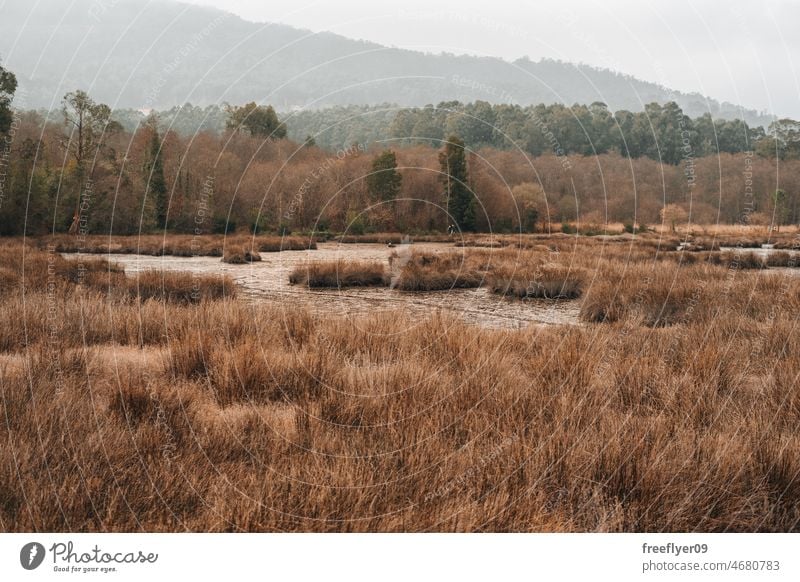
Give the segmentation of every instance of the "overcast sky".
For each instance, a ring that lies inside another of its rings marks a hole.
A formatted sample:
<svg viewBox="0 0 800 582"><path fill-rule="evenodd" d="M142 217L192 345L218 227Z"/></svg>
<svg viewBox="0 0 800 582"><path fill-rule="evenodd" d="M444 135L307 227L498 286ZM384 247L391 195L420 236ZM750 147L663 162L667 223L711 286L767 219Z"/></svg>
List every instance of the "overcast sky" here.
<svg viewBox="0 0 800 582"><path fill-rule="evenodd" d="M542 57L581 62L617 70L682 91L695 91L718 99L781 115L800 117L800 33L800 0L637 0L552 0L540 3L509 0L405 0L390 3L360 0L189 0L193 3L223 8L255 22L279 22L316 31L328 30L347 36L393 46L433 52L465 53L497 56L512 60L526 55L535 61Z"/></svg>

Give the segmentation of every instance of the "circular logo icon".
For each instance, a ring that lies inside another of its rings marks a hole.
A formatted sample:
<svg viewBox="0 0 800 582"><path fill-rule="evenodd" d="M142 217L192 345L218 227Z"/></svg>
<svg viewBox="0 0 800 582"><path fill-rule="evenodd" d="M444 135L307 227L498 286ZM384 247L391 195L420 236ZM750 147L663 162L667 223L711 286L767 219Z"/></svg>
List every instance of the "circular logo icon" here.
<svg viewBox="0 0 800 582"><path fill-rule="evenodd" d="M20 562L23 568L27 570L33 570L40 566L45 557L45 549L43 545L37 542L30 542L23 546L20 552Z"/></svg>

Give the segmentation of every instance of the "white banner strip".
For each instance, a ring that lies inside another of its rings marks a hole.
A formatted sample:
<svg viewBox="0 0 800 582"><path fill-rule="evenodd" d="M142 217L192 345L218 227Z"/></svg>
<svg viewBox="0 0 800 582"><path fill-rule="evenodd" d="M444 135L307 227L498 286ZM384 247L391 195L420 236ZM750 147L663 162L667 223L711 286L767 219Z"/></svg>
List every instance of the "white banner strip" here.
<svg viewBox="0 0 800 582"><path fill-rule="evenodd" d="M712 580L800 580L799 534L303 534L0 534L0 580L194 580L250 580L399 581L434 580L483 581L520 580Z"/></svg>

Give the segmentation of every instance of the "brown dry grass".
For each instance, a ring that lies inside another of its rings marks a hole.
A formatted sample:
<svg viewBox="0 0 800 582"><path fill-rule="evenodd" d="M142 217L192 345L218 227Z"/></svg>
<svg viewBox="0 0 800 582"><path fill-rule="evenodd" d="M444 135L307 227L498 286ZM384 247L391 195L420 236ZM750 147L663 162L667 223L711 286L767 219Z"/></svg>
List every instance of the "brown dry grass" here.
<svg viewBox="0 0 800 582"><path fill-rule="evenodd" d="M734 269L761 269L765 267L765 257L755 252L737 249L735 250L726 250L716 253L712 252L705 255L706 260L714 264L725 265Z"/></svg>
<svg viewBox="0 0 800 582"><path fill-rule="evenodd" d="M94 258L87 260L67 259L53 251L41 251L32 247L8 246L0 248L0 297L11 296L21 300L25 299L36 300L36 291L47 290L52 300L63 295L99 293L117 301L146 301L151 299L173 303L192 303L236 297L236 286L229 277L220 275L195 275L187 273L154 271L145 271L127 275L122 267L104 259Z"/></svg>
<svg viewBox="0 0 800 582"><path fill-rule="evenodd" d="M765 264L771 267L797 267L800 263L800 256L797 252L779 251L769 253L766 257Z"/></svg>
<svg viewBox="0 0 800 582"><path fill-rule="evenodd" d="M476 288L481 286L485 279L485 259L481 253L444 253L414 252L402 266L394 283L395 288L405 291L435 291L462 288ZM394 255L390 260L394 261L400 259Z"/></svg>
<svg viewBox="0 0 800 582"><path fill-rule="evenodd" d="M688 227L678 225L678 233L696 236L725 237L740 237L795 236L800 232L800 228L796 226L782 226L779 232L774 230L770 232L769 227L765 225L745 224L693 224ZM660 225L651 225L656 232L663 234L670 234L671 230L669 227Z"/></svg>
<svg viewBox="0 0 800 582"><path fill-rule="evenodd" d="M687 264L632 264L614 267L608 266L591 286L581 305L581 318L591 322L611 322L630 320L649 326L668 326L688 321L710 324L722 317L763 323L775 316L775 303L780 303L783 309L792 310L800 308L800 280L794 275L772 275L744 272L734 258L730 263L710 264L704 261Z"/></svg>
<svg viewBox="0 0 800 582"><path fill-rule="evenodd" d="M9 248L0 253L0 274L13 290L0 298L0 419L0 530L13 531L800 531L800 388L800 343L793 317L800 306L800 283L791 277L734 270L702 262L684 266L677 255L619 249L599 260L582 251L571 261L594 277L584 300L615 316L583 327L501 331L476 328L441 315L413 321L398 312L351 319L314 316L302 310L224 300L187 304L152 300L132 302L66 281L50 293L41 274L32 277L23 297L14 278L20 265ZM659 326L655 314L667 314L670 326Z"/></svg>
<svg viewBox="0 0 800 582"><path fill-rule="evenodd" d="M385 286L388 282L384 265L378 262L362 261L336 260L338 261L311 261L296 268L289 276L290 283L294 285L300 284L312 288L335 288L377 286Z"/></svg>
<svg viewBox="0 0 800 582"><path fill-rule="evenodd" d="M562 264L545 263L538 265L534 264L522 266L513 265L500 267L493 270L490 282L492 291L502 295L520 298L573 299L581 295L585 287L587 278L585 270Z"/></svg>
<svg viewBox="0 0 800 582"><path fill-rule="evenodd" d="M796 235L795 236L778 239L774 241L774 248L779 249L793 250L796 251L800 250L800 236Z"/></svg>
<svg viewBox="0 0 800 582"><path fill-rule="evenodd" d="M351 234L336 236L335 241L345 244L363 244L367 243L388 244L399 244L410 235L402 233L368 233L370 234L355 235ZM460 240L461 236L457 236L440 233L433 233L429 234L418 234L410 237L415 242L440 242L445 243ZM465 234L465 238L471 238L478 235Z"/></svg>
<svg viewBox="0 0 800 582"><path fill-rule="evenodd" d="M83 237L60 235L44 237L35 241L40 248L51 246L58 252L65 253L118 254L139 254L157 256L167 255L184 257L195 256L211 256L222 257L229 248L235 250L244 249L261 252L277 252L285 250L303 250L316 249L316 241L308 238L293 236L286 237L257 235L258 236L236 235L206 235L200 236L167 234L163 235L119 236L102 236L98 235Z"/></svg>
<svg viewBox="0 0 800 582"><path fill-rule="evenodd" d="M262 260L260 254L254 250L244 247L227 247L225 250L222 261L229 264L246 264L254 262L258 262Z"/></svg>

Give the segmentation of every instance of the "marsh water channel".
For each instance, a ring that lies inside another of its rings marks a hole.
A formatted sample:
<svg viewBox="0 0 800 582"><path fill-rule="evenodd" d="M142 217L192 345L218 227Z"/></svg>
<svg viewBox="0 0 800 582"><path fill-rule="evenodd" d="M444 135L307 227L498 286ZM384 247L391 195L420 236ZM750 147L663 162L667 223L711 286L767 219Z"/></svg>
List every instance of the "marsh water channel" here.
<svg viewBox="0 0 800 582"><path fill-rule="evenodd" d="M454 246L446 243L418 243L391 248L381 244L320 243L317 250L289 251L261 254L263 261L239 265L223 263L219 257L186 257L119 254L103 254L109 261L122 265L128 274L149 270L160 270L201 274L227 274L235 280L239 287L240 296L249 301L268 301L287 306L305 306L313 311L338 315L374 314L381 311L402 310L414 317L426 317L438 311L455 314L466 322L492 328L521 328L532 324L569 325L578 324L580 301L518 300L499 297L486 288L423 292L406 292L388 288L309 289L302 285L290 285L289 272L310 260L329 261L343 260L387 262L394 251L401 256L411 251L454 252ZM73 254L66 257L94 256Z"/></svg>

